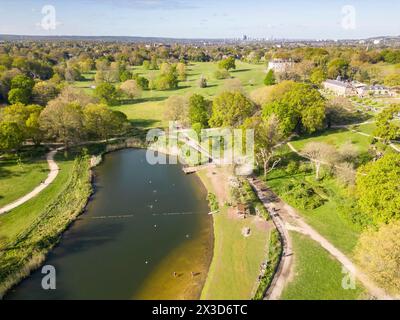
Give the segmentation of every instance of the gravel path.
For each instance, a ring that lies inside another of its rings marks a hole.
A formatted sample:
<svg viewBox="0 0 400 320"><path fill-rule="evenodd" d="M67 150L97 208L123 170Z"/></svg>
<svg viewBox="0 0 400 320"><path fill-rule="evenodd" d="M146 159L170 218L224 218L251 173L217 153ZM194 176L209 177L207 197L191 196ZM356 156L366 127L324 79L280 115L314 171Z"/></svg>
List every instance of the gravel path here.
<svg viewBox="0 0 400 320"><path fill-rule="evenodd" d="M34 190L22 197L12 203L0 208L0 215L4 214L20 206L35 197L41 192L49 186L57 177L59 172L59 168L57 164L54 160L55 154L61 149L57 149L49 152L46 156L46 158L50 171L46 180L36 187Z"/></svg>

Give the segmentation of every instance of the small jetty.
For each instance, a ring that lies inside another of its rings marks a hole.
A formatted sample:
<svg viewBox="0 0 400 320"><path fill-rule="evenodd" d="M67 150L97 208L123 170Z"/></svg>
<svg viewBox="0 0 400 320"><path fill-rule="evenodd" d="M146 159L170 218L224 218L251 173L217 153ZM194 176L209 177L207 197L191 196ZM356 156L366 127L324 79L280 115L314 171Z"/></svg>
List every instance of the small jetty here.
<svg viewBox="0 0 400 320"><path fill-rule="evenodd" d="M207 164L197 166L189 167L184 167L183 170L185 174L192 174L198 172L198 171L206 169L211 167L215 167L215 164L211 163L207 163Z"/></svg>

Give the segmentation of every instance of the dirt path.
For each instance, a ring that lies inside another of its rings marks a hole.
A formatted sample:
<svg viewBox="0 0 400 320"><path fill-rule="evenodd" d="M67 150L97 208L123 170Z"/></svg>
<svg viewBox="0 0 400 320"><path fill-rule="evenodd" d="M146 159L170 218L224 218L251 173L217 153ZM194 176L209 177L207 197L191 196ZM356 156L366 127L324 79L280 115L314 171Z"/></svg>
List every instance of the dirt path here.
<svg viewBox="0 0 400 320"><path fill-rule="evenodd" d="M50 172L49 173L47 179L38 186L32 191L24 196L18 199L12 203L0 208L0 215L4 214L16 208L30 200L35 197L41 192L45 189L55 180L58 175L59 171L59 167L54 160L55 154L61 149L56 149L49 152L46 156L46 160L47 160Z"/></svg>
<svg viewBox="0 0 400 320"><path fill-rule="evenodd" d="M390 300L394 299L383 290L377 286L361 271L352 263L350 259L330 242L304 221L304 219L297 213L295 209L290 206L277 197L270 189L266 187L264 183L258 179L252 179L252 183L265 207L271 212L275 211L274 217L274 221L278 221L281 225L282 231L278 229L283 237L289 239L287 248L283 255L281 263L282 265L278 271L273 282L267 298L272 300L280 297L284 286L290 279L293 273L292 253L289 230L296 231L308 236L319 244L334 257L352 274L360 281L374 298L384 300Z"/></svg>
<svg viewBox="0 0 400 320"><path fill-rule="evenodd" d="M280 297L286 284L293 274L293 259L292 242L288 231L285 226L284 222L279 214L271 214L272 209L273 207L278 208L281 204L274 199L275 203L271 203L271 194L266 193L261 180L249 178L248 181L256 192L260 200L264 205L270 214L274 223L274 224L280 235L283 249L282 255L276 272L264 299L269 300L279 300Z"/></svg>

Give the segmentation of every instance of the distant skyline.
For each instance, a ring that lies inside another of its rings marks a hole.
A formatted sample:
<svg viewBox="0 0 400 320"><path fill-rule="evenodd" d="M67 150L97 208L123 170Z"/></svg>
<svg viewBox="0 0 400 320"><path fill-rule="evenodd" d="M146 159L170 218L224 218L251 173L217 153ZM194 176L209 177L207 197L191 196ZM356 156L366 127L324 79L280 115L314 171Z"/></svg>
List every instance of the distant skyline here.
<svg viewBox="0 0 400 320"><path fill-rule="evenodd" d="M114 36L164 37L175 38L239 38L245 35L252 38L328 39L367 38L377 36L400 36L400 20L398 16L400 9L400 0L347 0L283 0L279 1L259 0L238 1L234 0L110 0L20 0L16 1L0 0L0 34L35 35ZM56 9L54 19L52 8Z"/></svg>

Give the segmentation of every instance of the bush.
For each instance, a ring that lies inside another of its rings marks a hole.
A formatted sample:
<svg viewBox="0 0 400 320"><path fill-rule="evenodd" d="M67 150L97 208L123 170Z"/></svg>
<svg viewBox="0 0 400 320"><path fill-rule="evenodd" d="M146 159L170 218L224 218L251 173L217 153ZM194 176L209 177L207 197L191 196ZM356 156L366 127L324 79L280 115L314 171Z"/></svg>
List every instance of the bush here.
<svg viewBox="0 0 400 320"><path fill-rule="evenodd" d="M271 234L269 246L268 259L264 273L261 277L258 287L253 300L263 300L266 293L272 281L280 259L282 248L280 238L276 229Z"/></svg>
<svg viewBox="0 0 400 320"><path fill-rule="evenodd" d="M304 182L298 183L290 183L285 186L285 190L286 194L292 198L298 207L303 209L310 210L318 208L324 204L326 200L319 195L313 187L309 185ZM319 192L325 192L325 189L320 188Z"/></svg>
<svg viewBox="0 0 400 320"><path fill-rule="evenodd" d="M214 76L217 80L231 79L229 78L231 78L230 74L227 70L223 69L222 69L215 71Z"/></svg>
<svg viewBox="0 0 400 320"><path fill-rule="evenodd" d="M291 160L287 166L286 171L286 172L290 174L294 174L298 172L299 167L297 162L293 160Z"/></svg>
<svg viewBox="0 0 400 320"><path fill-rule="evenodd" d="M218 201L216 195L212 193L208 193L207 199L209 203L209 206L212 212L217 211L219 210L219 206Z"/></svg>

